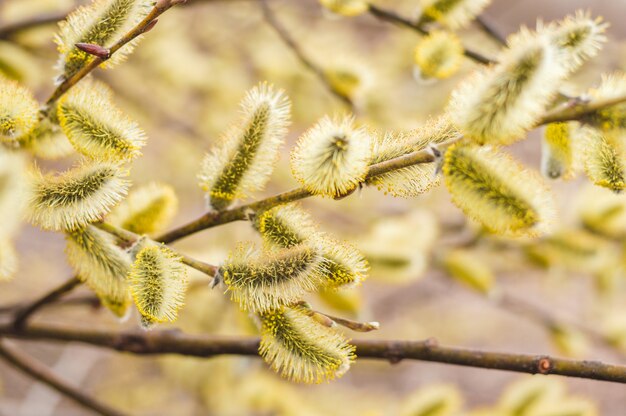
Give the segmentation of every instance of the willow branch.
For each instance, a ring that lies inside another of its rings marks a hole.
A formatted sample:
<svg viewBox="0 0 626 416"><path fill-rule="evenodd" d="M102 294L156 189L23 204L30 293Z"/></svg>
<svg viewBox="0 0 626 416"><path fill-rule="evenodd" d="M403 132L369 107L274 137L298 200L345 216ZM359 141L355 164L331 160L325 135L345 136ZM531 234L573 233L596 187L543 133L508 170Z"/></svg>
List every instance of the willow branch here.
<svg viewBox="0 0 626 416"><path fill-rule="evenodd" d="M370 4L368 10L370 14L380 20L392 23L418 32L423 35L427 35L429 32L423 28L420 24L414 22L399 15L394 12L387 10L381 8ZM491 59L486 57L478 52L465 48L464 53L465 56L481 64L490 64L496 62Z"/></svg>
<svg viewBox="0 0 626 416"><path fill-rule="evenodd" d="M110 407L83 393L80 389L73 386L61 379L45 366L31 357L13 348L8 347L5 342L0 341L0 357L17 369L29 376L43 383L84 407L98 414L105 416L122 416L125 414Z"/></svg>
<svg viewBox="0 0 626 416"><path fill-rule="evenodd" d="M156 19L162 14L176 4L184 2L186 0L159 0L147 16L113 45L108 50L108 57L95 57L72 76L63 81L54 91L45 104L43 112L46 113L54 102L55 102L64 94L96 68L116 53L117 51L136 38L152 28L156 22Z"/></svg>
<svg viewBox="0 0 626 416"><path fill-rule="evenodd" d="M34 16L18 22L10 23L0 27L0 40L5 40L10 38L19 32L36 27L54 23L64 19L68 12L62 12L60 13L51 13Z"/></svg>
<svg viewBox="0 0 626 416"><path fill-rule="evenodd" d="M260 0L260 4L263 14L265 20L272 28L284 43L295 55L304 66L317 76L320 81L324 84L328 91L338 98L352 110L354 110L354 104L350 98L336 89L324 71L310 59L286 29L277 19L265 0Z"/></svg>
<svg viewBox="0 0 626 416"><path fill-rule="evenodd" d="M41 308L57 300L65 294L71 291L81 283L77 276L74 276L44 295L32 302L17 310L13 319L13 325L17 328L23 327L31 316Z"/></svg>
<svg viewBox="0 0 626 416"><path fill-rule="evenodd" d="M249 215L254 212L271 208L278 205L297 201L314 195L303 188L297 188L289 191L261 200L234 208L221 211L211 211L199 218L187 224L173 230L156 238L156 240L165 243L169 243L180 239L205 229L232 222L248 219ZM396 170L422 163L432 163L435 159L431 151L416 151L400 157L376 164L371 166L368 174L364 183L380 175Z"/></svg>
<svg viewBox="0 0 626 416"><path fill-rule="evenodd" d="M475 20L476 23L482 31L501 46L506 46L507 42L506 41L506 37L502 36L494 27L481 16L478 16Z"/></svg>
<svg viewBox="0 0 626 416"><path fill-rule="evenodd" d="M356 346L357 356L363 359L381 359L396 363L403 360L418 360L470 367L501 370L534 374L550 374L621 383L626 383L626 366L608 364L602 362L565 359L542 355L503 353L444 346L439 346L435 340L421 341L353 340L352 344ZM259 339L255 338L242 338L190 335L175 331L131 332L118 332L90 329L79 329L60 326L40 325L32 325L18 331L10 325L0 325L0 336L4 337L40 341L76 342L142 355L165 354L175 354L207 358L222 355L258 356Z"/></svg>

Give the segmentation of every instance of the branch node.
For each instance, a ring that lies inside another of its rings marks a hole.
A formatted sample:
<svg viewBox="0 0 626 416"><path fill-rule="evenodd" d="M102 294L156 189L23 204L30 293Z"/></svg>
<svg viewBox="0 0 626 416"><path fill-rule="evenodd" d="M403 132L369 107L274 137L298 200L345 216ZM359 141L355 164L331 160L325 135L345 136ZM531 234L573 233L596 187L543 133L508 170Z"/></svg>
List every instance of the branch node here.
<svg viewBox="0 0 626 416"><path fill-rule="evenodd" d="M538 373L546 375L546 374L550 374L554 367L554 366L550 357L545 356L538 359L537 364L537 371Z"/></svg>

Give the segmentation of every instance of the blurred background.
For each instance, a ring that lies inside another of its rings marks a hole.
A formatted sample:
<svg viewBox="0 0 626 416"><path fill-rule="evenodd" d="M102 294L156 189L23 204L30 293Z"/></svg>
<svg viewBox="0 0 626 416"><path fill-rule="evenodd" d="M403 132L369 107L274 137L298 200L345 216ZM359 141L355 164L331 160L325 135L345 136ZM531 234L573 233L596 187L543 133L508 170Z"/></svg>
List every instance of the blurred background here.
<svg viewBox="0 0 626 416"><path fill-rule="evenodd" d="M312 197L302 202L324 229L362 248L372 265L371 277L354 290L310 298L313 306L336 315L382 323L378 332L348 336L371 339L438 339L441 344L510 352L543 353L626 364L626 283L623 272L626 225L626 196L593 187L584 177L550 183L560 205L557 233L540 240L507 240L490 237L464 218L441 185L419 198L402 199L368 188L340 201ZM444 396L451 415L472 414L499 415L497 407L510 396L541 382L543 391L560 391L561 403L579 412L547 409L541 415L624 415L626 391L623 385L555 377L547 378L421 362L390 363L359 360L343 378L326 385L300 386L281 380L259 358L225 357L202 360L175 356L139 357L80 345L14 341L16 345L48 364L58 375L108 403L138 415L398 415L413 400ZM181 206L171 228L189 221L205 212L204 196L195 179L204 153L238 115L238 103L248 89L264 79L285 90L292 100L293 120L287 145L270 184L259 198L298 186L290 173L288 152L300 134L323 115L345 112L346 108L292 52L265 21L256 0L192 0L167 12L124 64L111 70L96 70L93 75L113 88L117 103L146 130L149 139L143 156L133 163L132 178L135 186L159 180L175 187ZM417 33L364 15L353 18L333 17L314 0L268 0L273 12L310 60L332 76L355 102L358 120L382 131L414 128L442 112L453 87L479 64L465 59L459 73L445 80L426 83L414 77L413 51L420 38ZM526 25L534 27L537 20L551 21L584 8L611 24L605 49L571 79L566 91L577 95L600 81L600 74L624 69L626 62L626 0L494 0L481 18L503 37ZM72 273L65 260L63 236L24 225L17 243L21 265L15 280L0 283L0 308L34 298L66 280ZM0 39L0 71L30 87L43 102L53 89L56 25L46 24ZM193 284L176 327L188 333L246 335L257 333L247 317L219 291ZM0 362L0 415L87 415L84 410ZM260 241L247 223L235 223L202 232L176 243L178 250L217 265L239 241ZM99 306L78 301L43 309L34 320L117 330L138 328L137 314L122 322ZM70 0L0 0L0 27L40 15L65 13L80 3ZM500 45L474 24L460 31L464 45L493 57ZM540 129L509 150L532 169L540 167ZM417 14L418 0L381 0L374 3L411 19ZM71 164L72 158L36 161L44 169L61 169ZM83 287L68 298L78 300L88 292ZM470 278L459 277L458 268L469 270Z"/></svg>

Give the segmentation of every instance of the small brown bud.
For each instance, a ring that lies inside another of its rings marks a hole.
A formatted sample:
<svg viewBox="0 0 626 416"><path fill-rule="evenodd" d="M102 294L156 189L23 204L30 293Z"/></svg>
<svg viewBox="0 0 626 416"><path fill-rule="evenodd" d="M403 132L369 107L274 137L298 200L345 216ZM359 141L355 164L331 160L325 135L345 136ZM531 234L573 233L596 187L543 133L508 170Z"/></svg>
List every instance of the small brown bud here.
<svg viewBox="0 0 626 416"><path fill-rule="evenodd" d="M85 43L76 43L75 46L80 50L89 54L97 57L103 60L110 58L110 53L109 49L103 47L95 44Z"/></svg>

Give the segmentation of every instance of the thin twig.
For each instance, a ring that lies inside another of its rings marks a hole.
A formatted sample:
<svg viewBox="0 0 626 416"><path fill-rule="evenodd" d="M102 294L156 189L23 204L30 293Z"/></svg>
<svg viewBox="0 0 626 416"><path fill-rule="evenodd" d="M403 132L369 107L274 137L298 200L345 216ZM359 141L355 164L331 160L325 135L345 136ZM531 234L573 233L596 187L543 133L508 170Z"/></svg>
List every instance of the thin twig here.
<svg viewBox="0 0 626 416"><path fill-rule="evenodd" d="M7 347L6 342L0 341L0 357L13 366L29 376L43 383L86 408L98 414L105 416L124 416L125 414L102 403L84 393L78 388L73 386L61 379L48 368L31 357L13 348Z"/></svg>
<svg viewBox="0 0 626 416"><path fill-rule="evenodd" d="M492 39L502 46L507 46L506 38L499 33L490 23L485 20L483 16L478 16L475 21L481 30L485 33Z"/></svg>
<svg viewBox="0 0 626 416"><path fill-rule="evenodd" d="M423 35L427 35L429 32L420 25L409 20L401 16L396 13L370 4L369 7L369 13L380 20L392 23L418 32ZM486 57L478 52L465 48L464 51L464 55L478 63L485 64L490 64L495 62L491 59Z"/></svg>
<svg viewBox="0 0 626 416"><path fill-rule="evenodd" d="M266 0L260 0L260 5L266 22L270 25L285 44L296 56L304 66L317 76L327 89L330 92L344 103L354 112L355 105L350 98L335 88L330 80L324 70L314 63L306 54L286 29L277 19L273 12L266 2Z"/></svg>
<svg viewBox="0 0 626 416"><path fill-rule="evenodd" d="M71 291L81 283L77 276L73 276L73 277L64 282L60 285L31 303L18 310L15 314L13 320L13 325L17 328L23 327L34 313L46 305L54 302L67 293Z"/></svg>
<svg viewBox="0 0 626 416"><path fill-rule="evenodd" d="M557 358L545 355L503 353L443 346L438 345L434 339L423 341L353 340L352 344L356 346L356 353L359 358L381 359L396 363L405 359L435 362L470 367L492 369L534 374L550 374L621 383L626 383L626 366L614 365L596 361L576 360ZM45 325L32 325L18 331L10 325L0 325L0 336L4 337L42 341L78 342L111 349L145 355L156 354L175 354L200 357L211 357L219 355L235 355L258 356L259 339L253 338L232 338L184 334L178 331L126 332L119 332Z"/></svg>

